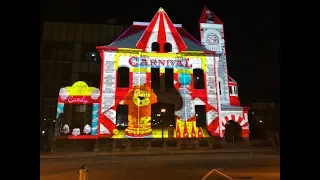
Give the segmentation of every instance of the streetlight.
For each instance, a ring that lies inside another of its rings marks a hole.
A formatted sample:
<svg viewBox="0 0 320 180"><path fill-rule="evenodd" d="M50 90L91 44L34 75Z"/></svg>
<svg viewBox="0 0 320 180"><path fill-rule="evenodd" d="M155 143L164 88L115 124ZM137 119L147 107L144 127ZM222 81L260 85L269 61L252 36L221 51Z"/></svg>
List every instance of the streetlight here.
<svg viewBox="0 0 320 180"><path fill-rule="evenodd" d="M162 147L164 143L164 120L162 119ZM162 108L160 111L161 111L162 115L166 112L166 109ZM162 117L163 118L163 117Z"/></svg>

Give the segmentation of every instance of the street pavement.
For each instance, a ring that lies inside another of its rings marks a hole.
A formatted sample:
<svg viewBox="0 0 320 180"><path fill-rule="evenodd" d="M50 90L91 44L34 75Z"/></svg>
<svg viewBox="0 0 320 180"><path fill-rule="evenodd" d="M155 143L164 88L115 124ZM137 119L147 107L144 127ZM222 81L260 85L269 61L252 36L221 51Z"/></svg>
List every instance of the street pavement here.
<svg viewBox="0 0 320 180"><path fill-rule="evenodd" d="M150 179L155 180L178 180L182 179L191 180L225 180L229 179L240 180L252 179L257 180L280 180L280 156L260 153L227 153L223 154L190 154L160 155L143 155L121 156L110 156L100 155L88 157L42 158L40 158L40 180L78 180L78 170L83 164L87 165L89 172L89 180L127 180L129 179L146 180Z"/></svg>
<svg viewBox="0 0 320 180"><path fill-rule="evenodd" d="M120 151L110 152L106 151L90 152L44 152L40 153L40 159L44 159L65 158L83 157L106 156L129 156L134 155L132 156L143 155L164 155L185 154L218 154L223 153L221 154L230 153L254 153L275 154L279 154L279 152L272 148L231 148L229 149L195 149L187 150L159 149L131 151Z"/></svg>

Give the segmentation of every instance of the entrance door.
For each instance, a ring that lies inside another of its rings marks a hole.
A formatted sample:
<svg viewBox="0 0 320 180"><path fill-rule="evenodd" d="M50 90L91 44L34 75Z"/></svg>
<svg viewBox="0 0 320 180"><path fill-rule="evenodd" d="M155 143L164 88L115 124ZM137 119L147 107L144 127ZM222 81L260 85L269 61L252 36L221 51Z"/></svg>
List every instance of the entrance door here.
<svg viewBox="0 0 320 180"><path fill-rule="evenodd" d="M151 123L154 134L153 138L167 138L172 136L173 139L173 130L171 133L170 129L174 129L175 125L174 105L175 104L160 102L159 103L153 104L151 106Z"/></svg>
<svg viewBox="0 0 320 180"><path fill-rule="evenodd" d="M230 122L229 120L225 126L225 140L228 142L238 142L243 141L241 134L242 136L242 129L240 125L236 122L232 120L230 120Z"/></svg>

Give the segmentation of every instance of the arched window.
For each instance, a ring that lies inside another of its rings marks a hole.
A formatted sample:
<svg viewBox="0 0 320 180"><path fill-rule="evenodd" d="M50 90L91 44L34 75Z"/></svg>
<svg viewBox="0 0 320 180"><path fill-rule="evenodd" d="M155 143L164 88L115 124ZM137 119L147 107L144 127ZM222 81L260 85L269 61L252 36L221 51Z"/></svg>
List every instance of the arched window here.
<svg viewBox="0 0 320 180"><path fill-rule="evenodd" d="M229 94L232 96L237 96L238 94L238 90L237 86L229 86Z"/></svg>
<svg viewBox="0 0 320 180"><path fill-rule="evenodd" d="M172 52L172 47L171 43L166 42L164 45L164 52Z"/></svg>
<svg viewBox="0 0 320 180"><path fill-rule="evenodd" d="M204 89L205 85L204 87L204 71L201 69L193 69L193 74L194 84L194 88L197 89Z"/></svg>
<svg viewBox="0 0 320 180"><path fill-rule="evenodd" d="M160 47L158 42L153 42L151 46L152 51L156 51L156 52L160 51Z"/></svg>
<svg viewBox="0 0 320 180"><path fill-rule="evenodd" d="M127 88L129 87L129 68L127 67L120 67L118 68L117 77L117 85L118 87Z"/></svg>

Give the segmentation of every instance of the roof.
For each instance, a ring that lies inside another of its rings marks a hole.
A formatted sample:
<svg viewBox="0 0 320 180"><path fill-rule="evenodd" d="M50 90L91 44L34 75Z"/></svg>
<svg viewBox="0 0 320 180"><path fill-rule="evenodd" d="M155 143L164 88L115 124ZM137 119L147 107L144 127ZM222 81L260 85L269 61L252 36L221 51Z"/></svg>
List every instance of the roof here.
<svg viewBox="0 0 320 180"><path fill-rule="evenodd" d="M157 42L161 44L168 42L172 45L172 52L189 51L208 51L202 44L193 37L183 28L181 24L173 24L168 16L164 10L161 7L153 18L151 22L133 22L133 25L128 29L113 42L109 45L110 47L125 48L134 48L146 50L146 51L151 50L151 45L153 42ZM163 52L162 50L163 46L160 46L160 51Z"/></svg>
<svg viewBox="0 0 320 180"><path fill-rule="evenodd" d="M237 83L232 77L228 76L228 79L229 83L233 83L237 84Z"/></svg>
<svg viewBox="0 0 320 180"><path fill-rule="evenodd" d="M199 21L201 23L206 23L219 24L223 24L223 22L211 11L206 7L204 7L202 14Z"/></svg>

